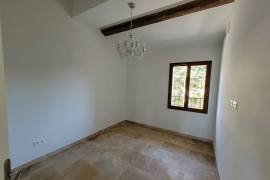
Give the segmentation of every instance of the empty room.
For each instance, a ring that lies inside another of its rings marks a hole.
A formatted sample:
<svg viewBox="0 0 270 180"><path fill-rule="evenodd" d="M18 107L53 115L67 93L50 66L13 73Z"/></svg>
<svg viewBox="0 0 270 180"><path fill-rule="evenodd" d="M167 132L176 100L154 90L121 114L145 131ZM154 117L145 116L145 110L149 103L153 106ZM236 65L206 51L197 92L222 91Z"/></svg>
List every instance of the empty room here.
<svg viewBox="0 0 270 180"><path fill-rule="evenodd" d="M270 94L270 21L270 0L79 0L0 0L0 180L270 180Z"/></svg>

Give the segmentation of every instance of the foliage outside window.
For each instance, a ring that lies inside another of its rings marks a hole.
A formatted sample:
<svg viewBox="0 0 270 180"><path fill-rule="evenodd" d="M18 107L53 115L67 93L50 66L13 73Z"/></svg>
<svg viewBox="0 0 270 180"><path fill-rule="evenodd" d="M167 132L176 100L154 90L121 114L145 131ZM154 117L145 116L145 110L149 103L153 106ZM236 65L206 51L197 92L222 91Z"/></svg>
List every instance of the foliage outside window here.
<svg viewBox="0 0 270 180"><path fill-rule="evenodd" d="M210 88L211 65L211 61L203 61L199 62L179 63L174 63L170 64L170 72L169 87L168 108L196 112L207 113L208 111L209 88Z"/></svg>

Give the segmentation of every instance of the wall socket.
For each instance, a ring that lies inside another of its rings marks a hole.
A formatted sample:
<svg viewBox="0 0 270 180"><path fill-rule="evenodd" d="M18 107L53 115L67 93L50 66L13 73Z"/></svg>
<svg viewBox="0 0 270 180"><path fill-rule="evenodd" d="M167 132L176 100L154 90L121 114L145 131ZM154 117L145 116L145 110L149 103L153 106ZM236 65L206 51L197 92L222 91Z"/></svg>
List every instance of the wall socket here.
<svg viewBox="0 0 270 180"><path fill-rule="evenodd" d="M35 147L45 143L46 141L46 139L38 139L40 140L36 140L32 142L32 145Z"/></svg>

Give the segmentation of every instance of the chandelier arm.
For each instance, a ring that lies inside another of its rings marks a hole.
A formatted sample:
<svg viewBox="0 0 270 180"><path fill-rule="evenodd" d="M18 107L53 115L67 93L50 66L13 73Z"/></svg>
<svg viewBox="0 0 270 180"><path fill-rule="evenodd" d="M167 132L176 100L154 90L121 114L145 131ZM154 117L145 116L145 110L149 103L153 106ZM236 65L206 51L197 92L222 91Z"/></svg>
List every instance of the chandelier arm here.
<svg viewBox="0 0 270 180"><path fill-rule="evenodd" d="M136 56L141 56L142 53L141 50L136 50L135 52Z"/></svg>

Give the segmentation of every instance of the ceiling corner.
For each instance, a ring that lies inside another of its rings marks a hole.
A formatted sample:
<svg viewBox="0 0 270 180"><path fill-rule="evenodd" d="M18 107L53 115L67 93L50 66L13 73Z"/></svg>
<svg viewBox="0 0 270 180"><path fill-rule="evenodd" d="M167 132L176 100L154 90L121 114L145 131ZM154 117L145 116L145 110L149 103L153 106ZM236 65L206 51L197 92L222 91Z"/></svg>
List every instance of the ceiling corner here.
<svg viewBox="0 0 270 180"><path fill-rule="evenodd" d="M109 0L72 0L72 16L74 17L80 15L78 14L84 13L84 12L89 10Z"/></svg>

